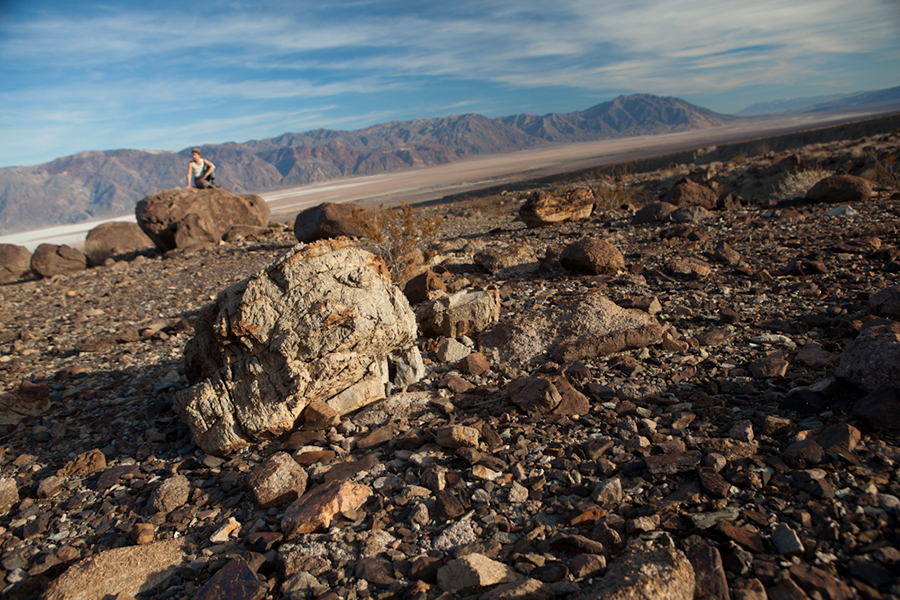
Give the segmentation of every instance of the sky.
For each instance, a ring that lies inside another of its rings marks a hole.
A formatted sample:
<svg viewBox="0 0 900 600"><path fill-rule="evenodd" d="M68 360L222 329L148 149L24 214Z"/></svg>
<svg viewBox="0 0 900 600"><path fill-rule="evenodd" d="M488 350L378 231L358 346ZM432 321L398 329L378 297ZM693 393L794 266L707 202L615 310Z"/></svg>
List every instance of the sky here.
<svg viewBox="0 0 900 600"><path fill-rule="evenodd" d="M383 122L471 113L493 117L524 113L542 114L582 110L624 94L643 93L677 97L728 115L757 102L883 89L900 85L900 0L601 0L297 0L167 1L0 0L0 167L34 165L87 150L135 149L177 151L196 145L246 141L321 128L351 130Z"/></svg>

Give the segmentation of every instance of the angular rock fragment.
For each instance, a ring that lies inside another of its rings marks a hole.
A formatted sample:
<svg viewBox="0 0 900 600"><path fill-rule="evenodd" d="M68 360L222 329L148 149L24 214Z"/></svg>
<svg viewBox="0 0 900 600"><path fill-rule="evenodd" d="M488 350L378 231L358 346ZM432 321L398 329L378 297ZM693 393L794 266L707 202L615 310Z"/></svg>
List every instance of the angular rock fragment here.
<svg viewBox="0 0 900 600"><path fill-rule="evenodd" d="M328 529L334 520L342 513L357 510L366 500L372 492L368 486L344 481L333 481L315 487L290 505L285 511L281 523L281 528L286 540L291 540L303 534Z"/></svg>
<svg viewBox="0 0 900 600"><path fill-rule="evenodd" d="M498 278L503 279L522 276L536 271L540 268L540 263L531 246L524 243L520 243L501 248L491 247L475 254L473 258L476 264L481 266Z"/></svg>
<svg viewBox="0 0 900 600"><path fill-rule="evenodd" d="M277 452L253 469L248 476L247 485L257 504L265 508L295 501L306 491L307 481L307 474L291 456L284 452Z"/></svg>
<svg viewBox="0 0 900 600"><path fill-rule="evenodd" d="M697 206L712 210L716 208L717 194L708 187L687 179L682 179L665 194L661 201L680 207L691 206Z"/></svg>
<svg viewBox="0 0 900 600"><path fill-rule="evenodd" d="M232 600L260 600L268 590L268 586L257 579L256 575L244 559L240 557L234 557L220 569L197 591L191 600L219 600L225 598Z"/></svg>
<svg viewBox="0 0 900 600"><path fill-rule="evenodd" d="M872 391L884 387L900 387L900 322L878 319L874 319L867 322L862 328L857 338L845 347L841 355L839 364L836 372L837 376L846 379L868 391Z"/></svg>
<svg viewBox="0 0 900 600"><path fill-rule="evenodd" d="M651 543L638 541L630 546L609 565L606 573L591 590L572 596L578 600L654 600L662 598L669 600L693 600L695 588L695 575L692 565L682 551L671 548L660 547Z"/></svg>
<svg viewBox="0 0 900 600"><path fill-rule="evenodd" d="M439 569L437 577L438 586L445 591L454 592L465 589L489 586L519 580L522 576L506 564L493 560L481 554L476 553L451 561Z"/></svg>
<svg viewBox="0 0 900 600"><path fill-rule="evenodd" d="M325 402L340 414L350 413L384 396L388 377L388 354L409 350L415 354L416 323L406 298L392 283L382 260L354 246L351 241L343 238L295 247L266 270L221 292L214 304L204 309L198 319L195 335L186 348L185 359L191 388L175 394L175 410L190 427L197 444L210 454L227 453L257 440L290 431L305 407L315 401Z"/></svg>
<svg viewBox="0 0 900 600"><path fill-rule="evenodd" d="M416 310L423 332L433 337L442 336L449 338L456 338L486 330L498 321L500 308L499 293L494 287L487 290L465 290L420 306Z"/></svg>

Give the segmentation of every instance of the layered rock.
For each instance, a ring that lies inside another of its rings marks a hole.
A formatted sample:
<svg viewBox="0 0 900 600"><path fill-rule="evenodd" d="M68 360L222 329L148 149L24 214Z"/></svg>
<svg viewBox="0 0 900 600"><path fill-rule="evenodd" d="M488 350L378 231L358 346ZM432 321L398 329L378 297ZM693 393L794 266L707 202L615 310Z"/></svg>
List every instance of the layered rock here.
<svg viewBox="0 0 900 600"><path fill-rule="evenodd" d="M538 227L570 221L581 221L589 218L593 210L595 200L593 192L587 188L578 188L559 194L554 194L544 191L539 191L532 194L520 209L519 216L529 227Z"/></svg>
<svg viewBox="0 0 900 600"><path fill-rule="evenodd" d="M135 213L139 226L162 252L199 244L218 244L232 227L241 225L264 226L268 224L270 213L269 205L260 197L253 195L237 195L221 189L200 190L190 188L165 190L147 196L136 204Z"/></svg>
<svg viewBox="0 0 900 600"><path fill-rule="evenodd" d="M416 372L415 354L416 322L405 296L392 285L383 261L344 238L296 247L264 271L221 292L214 304L201 311L194 336L184 352L191 388L176 395L175 408L190 427L198 444L209 453L227 453L251 442L292 430L306 405L322 400L342 415L384 396L388 379L388 359L412 363Z"/></svg>

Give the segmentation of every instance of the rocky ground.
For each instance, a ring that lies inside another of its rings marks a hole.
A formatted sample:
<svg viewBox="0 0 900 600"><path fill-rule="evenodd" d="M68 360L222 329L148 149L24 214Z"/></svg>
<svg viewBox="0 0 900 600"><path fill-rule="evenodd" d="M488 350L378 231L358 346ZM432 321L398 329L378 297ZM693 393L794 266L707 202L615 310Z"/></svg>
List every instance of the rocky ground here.
<svg viewBox="0 0 900 600"><path fill-rule="evenodd" d="M7 406L0 452L0 579L7 598L457 598L594 598L618 589L621 598L900 598L900 446L896 387L873 400L865 386L834 378L845 351L875 316L869 300L879 291L900 284L900 197L878 185L875 198L843 208L832 204L775 203L772 185L801 165L863 173L900 145L896 134L709 166L680 165L611 182L584 174L555 186L589 185L611 198L586 221L530 229L517 216L522 198L509 194L431 205L419 213L443 216L433 268L450 290L497 287L501 295L501 324L517 324L595 294L654 315L667 330L661 344L567 362L552 354L528 359L471 335L454 344L421 338L428 376L385 401L316 430L311 427L219 458L202 452L172 410L172 395L187 386L182 356L198 311L223 288L262 269L295 243L290 226L273 225L268 235L186 253L177 251L96 268L70 276L0 286L0 403ZM317 508L330 519L323 531L289 535L285 517L291 497L264 494L259 465L275 470L283 455L291 455L305 486L341 486L337 499L366 488L363 504ZM634 202L656 198L685 174L745 201L681 223L633 224ZM614 274L585 275L561 266L562 249L586 235L608 241L624 255L625 267ZM538 415L515 401L523 380L531 382L554 380L570 408Z"/></svg>

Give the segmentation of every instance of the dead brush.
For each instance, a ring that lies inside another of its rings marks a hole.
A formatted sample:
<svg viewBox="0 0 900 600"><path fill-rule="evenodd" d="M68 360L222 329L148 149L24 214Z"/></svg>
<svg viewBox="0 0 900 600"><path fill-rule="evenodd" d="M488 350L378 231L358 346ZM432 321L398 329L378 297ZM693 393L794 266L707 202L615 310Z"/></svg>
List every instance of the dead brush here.
<svg viewBox="0 0 900 600"><path fill-rule="evenodd" d="M374 244L377 252L385 262L395 283L405 282L413 273L414 269L435 254L435 240L441 229L442 221L441 217L425 217L417 215L412 207L401 202L398 207L387 207L380 205L378 211L370 212L358 211L354 213L354 222Z"/></svg>
<svg viewBox="0 0 900 600"><path fill-rule="evenodd" d="M649 195L646 190L626 181L625 177L615 177L606 175L599 178L594 189L596 200L596 209L603 210L616 210L626 206L643 207Z"/></svg>
<svg viewBox="0 0 900 600"><path fill-rule="evenodd" d="M773 198L778 201L804 197L809 190L817 183L821 180L832 175L833 172L818 168L804 170L788 173L775 185L772 194Z"/></svg>
<svg viewBox="0 0 900 600"><path fill-rule="evenodd" d="M879 156L876 152L872 152L868 155L874 159L874 167L866 172L864 176L874 182L887 188L900 188L900 159L892 152L885 153Z"/></svg>

